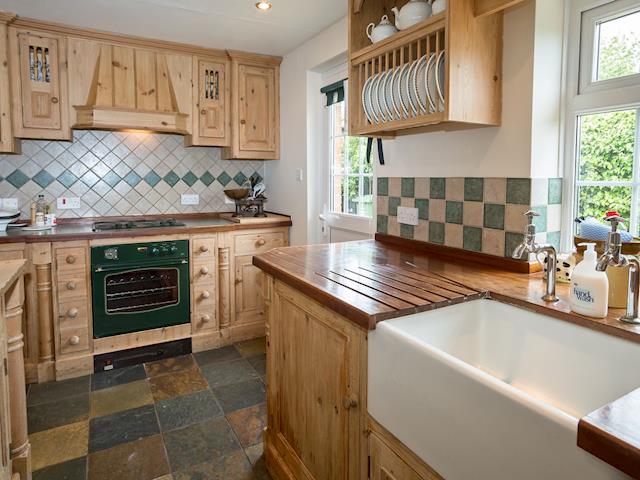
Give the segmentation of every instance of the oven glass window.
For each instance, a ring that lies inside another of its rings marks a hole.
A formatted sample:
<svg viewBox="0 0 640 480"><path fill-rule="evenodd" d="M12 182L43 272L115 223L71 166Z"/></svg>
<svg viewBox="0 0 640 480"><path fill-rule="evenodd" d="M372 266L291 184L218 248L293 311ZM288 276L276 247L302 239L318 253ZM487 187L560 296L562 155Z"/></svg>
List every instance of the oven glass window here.
<svg viewBox="0 0 640 480"><path fill-rule="evenodd" d="M179 270L175 268L151 268L149 269L139 269L125 272L110 274L105 277L105 293L106 313L111 314L126 313L150 311L169 306L179 304Z"/></svg>

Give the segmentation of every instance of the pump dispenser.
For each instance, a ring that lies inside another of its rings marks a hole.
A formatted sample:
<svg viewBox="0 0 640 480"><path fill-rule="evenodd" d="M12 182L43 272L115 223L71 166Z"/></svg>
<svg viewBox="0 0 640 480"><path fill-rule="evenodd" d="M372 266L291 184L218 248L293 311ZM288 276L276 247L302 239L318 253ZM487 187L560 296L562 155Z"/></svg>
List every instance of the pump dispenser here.
<svg viewBox="0 0 640 480"><path fill-rule="evenodd" d="M608 308L608 295L609 285L608 278L605 272L596 271L597 259L597 255L595 249L595 243L581 243L580 246L586 246L583 261L576 266L573 271L571 283L571 291L570 300L571 310L576 313L596 318L603 318L607 316Z"/></svg>

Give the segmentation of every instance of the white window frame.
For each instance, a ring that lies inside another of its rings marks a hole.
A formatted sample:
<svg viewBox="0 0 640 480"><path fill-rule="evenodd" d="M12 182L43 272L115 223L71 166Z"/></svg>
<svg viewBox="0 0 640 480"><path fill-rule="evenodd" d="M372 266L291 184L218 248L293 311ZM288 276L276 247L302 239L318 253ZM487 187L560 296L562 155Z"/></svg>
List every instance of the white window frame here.
<svg viewBox="0 0 640 480"><path fill-rule="evenodd" d="M614 79L594 81L592 72L596 53L591 49L581 49L581 45L594 45L594 28L596 23L619 16L620 12L640 9L640 0L569 0L567 4L565 49L567 52L565 98L563 113L565 125L564 142L564 188L562 249L567 250L573 248L573 240L578 203L578 186L585 184L596 184L606 186L631 186L633 190L631 210L630 229L634 232L638 225L638 210L640 198L640 171L639 165L640 137L640 122L637 123L633 179L627 182L579 182L577 178L578 170L578 153L579 129L578 119L580 115L607 112L617 110L640 109L640 75L631 75ZM585 31L582 28L583 24L592 26Z"/></svg>

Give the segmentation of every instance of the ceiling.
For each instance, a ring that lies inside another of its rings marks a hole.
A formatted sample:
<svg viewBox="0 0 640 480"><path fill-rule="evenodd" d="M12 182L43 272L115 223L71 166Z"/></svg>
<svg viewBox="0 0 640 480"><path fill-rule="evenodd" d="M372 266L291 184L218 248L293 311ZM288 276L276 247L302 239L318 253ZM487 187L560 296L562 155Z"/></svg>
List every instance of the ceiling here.
<svg viewBox="0 0 640 480"><path fill-rule="evenodd" d="M73 25L151 38L196 44L202 46L226 49L236 49L275 55L283 55L346 15L347 0L271 0L274 8L264 13L255 8L255 0L20 0L0 0L0 9L23 16Z"/></svg>

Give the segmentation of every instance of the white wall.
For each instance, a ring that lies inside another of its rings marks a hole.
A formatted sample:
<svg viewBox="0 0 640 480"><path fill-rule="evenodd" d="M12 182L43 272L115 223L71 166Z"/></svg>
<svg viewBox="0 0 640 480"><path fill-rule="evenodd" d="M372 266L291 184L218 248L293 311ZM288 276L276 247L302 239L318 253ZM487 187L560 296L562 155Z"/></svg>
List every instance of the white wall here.
<svg viewBox="0 0 640 480"><path fill-rule="evenodd" d="M317 145L309 140L315 131L319 131L321 121L317 115L322 68L343 55L347 49L347 22L346 17L285 56L281 66L281 158L277 161L267 162L265 169L265 177L269 187L269 210L284 213L292 216L291 244L306 244L309 238L314 238L314 232L317 222L310 218L310 211L315 212L317 207L316 202L320 200L321 178L317 176L321 161ZM296 169L302 169L304 174L302 183L296 180Z"/></svg>

